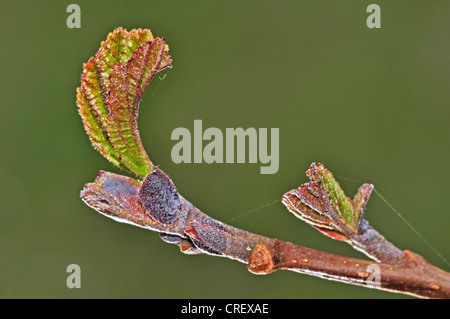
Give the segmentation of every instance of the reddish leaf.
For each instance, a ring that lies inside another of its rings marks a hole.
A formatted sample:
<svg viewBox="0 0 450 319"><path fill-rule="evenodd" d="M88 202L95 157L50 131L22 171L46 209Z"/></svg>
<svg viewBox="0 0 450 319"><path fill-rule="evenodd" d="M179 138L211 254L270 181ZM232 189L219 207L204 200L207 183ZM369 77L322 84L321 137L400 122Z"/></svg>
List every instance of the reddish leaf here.
<svg viewBox="0 0 450 319"><path fill-rule="evenodd" d="M122 162L126 167L139 176L145 176L151 172L153 165L144 149L139 135L137 119L138 119L139 104L146 88L153 78L155 74L171 66L171 60L167 53L168 48L163 39L156 38L153 42L149 41L141 45L132 55L125 65L115 64L110 79L110 92L108 102L110 113L107 120L107 131L111 142L114 148L119 154Z"/></svg>

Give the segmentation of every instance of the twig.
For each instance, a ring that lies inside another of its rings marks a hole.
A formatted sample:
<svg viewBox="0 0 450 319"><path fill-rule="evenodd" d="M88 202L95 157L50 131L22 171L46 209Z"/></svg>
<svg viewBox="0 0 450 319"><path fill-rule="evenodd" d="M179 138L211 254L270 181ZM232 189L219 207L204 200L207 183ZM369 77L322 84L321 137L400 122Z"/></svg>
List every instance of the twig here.
<svg viewBox="0 0 450 319"><path fill-rule="evenodd" d="M232 227L214 219L203 213L180 195L170 179L155 167L142 183L128 177L106 172L101 172L94 183L87 184L81 193L82 199L90 206L99 212L118 221L160 232L162 239L167 242L178 244L181 251L188 254L203 253L230 258L247 264L250 272L257 274L267 274L280 269L285 269L341 282L429 298L450 298L450 274L429 264L420 255L404 250L401 259L391 263L382 263L340 256L295 245L291 243L265 237Z"/></svg>
<svg viewBox="0 0 450 319"><path fill-rule="evenodd" d="M427 298L450 298L450 274L430 264L422 257L405 249L405 256L399 264L375 263L364 260L344 257L295 245L288 242L264 238L255 249L249 264L249 270L254 273L265 274L281 269L285 269L346 283L385 290ZM372 275L375 264L378 268L379 281L373 280Z"/></svg>

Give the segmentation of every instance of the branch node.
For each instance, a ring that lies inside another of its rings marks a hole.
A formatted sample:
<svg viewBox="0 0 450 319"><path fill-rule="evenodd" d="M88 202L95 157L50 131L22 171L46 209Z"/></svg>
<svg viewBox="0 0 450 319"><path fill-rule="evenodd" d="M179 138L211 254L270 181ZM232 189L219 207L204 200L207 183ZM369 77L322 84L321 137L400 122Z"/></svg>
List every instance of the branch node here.
<svg viewBox="0 0 450 319"><path fill-rule="evenodd" d="M254 249L249 261L248 266L249 271L255 274L266 274L270 273L274 271L274 262L272 258L272 255L269 250L265 244L265 240L261 238L261 240L258 244Z"/></svg>

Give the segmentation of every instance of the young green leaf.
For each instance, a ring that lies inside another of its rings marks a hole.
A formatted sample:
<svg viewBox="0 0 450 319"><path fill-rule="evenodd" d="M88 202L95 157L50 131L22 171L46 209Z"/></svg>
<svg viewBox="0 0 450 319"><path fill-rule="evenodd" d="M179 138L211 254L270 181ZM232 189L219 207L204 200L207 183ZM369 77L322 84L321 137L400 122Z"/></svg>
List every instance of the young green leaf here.
<svg viewBox="0 0 450 319"><path fill-rule="evenodd" d="M157 72L171 66L171 57L167 54L168 46L160 39L154 39L150 30L140 29L128 31L122 28L118 28L108 35L107 40L102 42L99 50L96 55L83 65L83 73L81 79L81 87L77 89L77 99L78 111L82 118L85 129L89 135L91 142L102 154L109 161L120 168L134 173L139 176L143 177L150 172L153 165L144 150L137 131L138 106L145 88Z"/></svg>
<svg viewBox="0 0 450 319"><path fill-rule="evenodd" d="M331 172L325 169L323 165L313 163L307 172L307 175L311 181L302 185L298 188L284 194L282 201L285 206L296 216L308 223L326 235L338 240L346 241L350 241L352 236L358 234L360 224L365 206L373 189L373 185L369 184L364 184L358 191L353 200L349 199L344 193L339 184L334 178Z"/></svg>
<svg viewBox="0 0 450 319"><path fill-rule="evenodd" d="M327 210L324 206L322 196L316 196L317 193L313 193L308 189L312 182L303 185L298 189L293 190L283 195L282 201L289 211L324 234L334 239L344 241L350 240L347 236L337 229L333 222L327 214Z"/></svg>
<svg viewBox="0 0 450 319"><path fill-rule="evenodd" d="M140 46L132 55L125 65L115 64L112 72L110 76L110 92L108 102L110 112L107 121L107 131L114 149L119 153L122 162L126 167L137 175L144 177L152 171L153 165L144 149L139 135L137 119L138 119L139 104L146 88L153 78L155 74L171 66L171 60L167 53L168 48L163 39L158 38L153 41L148 41Z"/></svg>

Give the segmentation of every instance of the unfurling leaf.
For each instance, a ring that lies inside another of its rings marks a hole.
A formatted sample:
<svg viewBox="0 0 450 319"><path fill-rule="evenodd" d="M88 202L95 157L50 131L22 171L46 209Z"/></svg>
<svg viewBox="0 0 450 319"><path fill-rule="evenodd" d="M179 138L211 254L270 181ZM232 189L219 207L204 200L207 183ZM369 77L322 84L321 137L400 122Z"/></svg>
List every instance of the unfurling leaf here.
<svg viewBox="0 0 450 319"><path fill-rule="evenodd" d="M335 239L345 241L349 241L351 236L359 233L359 226L363 215L363 211L373 189L373 185L369 184L364 184L358 191L353 200L349 199L344 193L339 184L334 178L331 172L325 169L323 165L313 163L307 172L307 175L311 181L302 185L298 188L284 194L282 201L285 206L296 216L308 223L326 235Z"/></svg>
<svg viewBox="0 0 450 319"><path fill-rule="evenodd" d="M144 149L139 135L137 122L139 106L144 91L149 83L156 73L170 66L170 59L167 58L167 47L162 39L157 38L153 42L149 41L143 44L134 52L125 65L115 64L110 77L110 92L108 102L110 113L107 120L107 131L114 149L118 152L124 165L133 172L142 177L151 172L153 166Z"/></svg>
<svg viewBox="0 0 450 319"><path fill-rule="evenodd" d="M81 79L81 87L77 89L77 100L78 110L82 118L85 129L89 135L92 143L102 154L109 161L120 168L134 173L142 178L151 172L153 165L143 147L138 133L137 122L140 101L146 88L156 73L171 67L171 58L168 54L168 48L163 39L154 39L150 30L133 30L129 32L123 28L119 28L109 34L107 40L102 43L100 48L96 55L83 65L83 73Z"/></svg>

